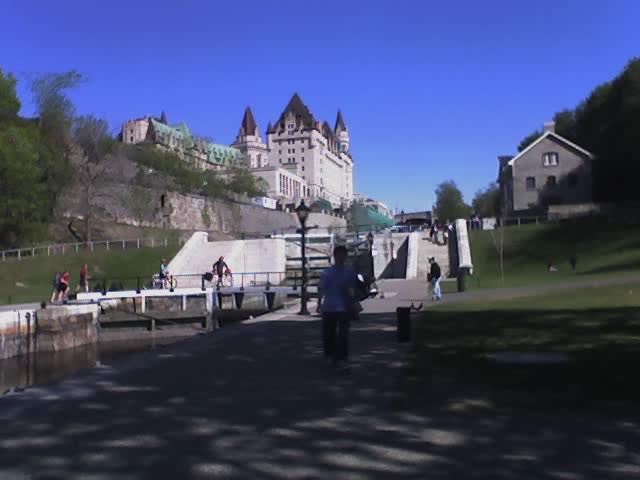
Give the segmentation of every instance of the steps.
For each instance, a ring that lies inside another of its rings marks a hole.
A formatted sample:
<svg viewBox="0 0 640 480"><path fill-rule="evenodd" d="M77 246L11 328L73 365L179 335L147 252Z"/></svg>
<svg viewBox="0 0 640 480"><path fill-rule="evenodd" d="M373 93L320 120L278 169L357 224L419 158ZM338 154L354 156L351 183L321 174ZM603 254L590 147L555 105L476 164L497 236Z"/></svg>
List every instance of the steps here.
<svg viewBox="0 0 640 480"><path fill-rule="evenodd" d="M443 272L445 278L450 276L451 267L450 269L449 246L447 245L440 245L433 243L429 237L428 232L426 232L420 236L419 244L418 265L418 273L417 278L422 279L426 279L430 267L428 261L429 257L435 257Z"/></svg>

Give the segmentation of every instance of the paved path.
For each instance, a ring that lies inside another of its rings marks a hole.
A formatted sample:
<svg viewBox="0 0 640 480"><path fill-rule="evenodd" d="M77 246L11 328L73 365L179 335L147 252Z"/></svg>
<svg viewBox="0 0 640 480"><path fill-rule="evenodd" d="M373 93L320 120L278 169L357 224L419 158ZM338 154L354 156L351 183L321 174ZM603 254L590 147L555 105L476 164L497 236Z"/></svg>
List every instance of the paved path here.
<svg viewBox="0 0 640 480"><path fill-rule="evenodd" d="M0 479L25 479L288 479L536 479L640 479L640 425L633 420L602 418L525 416L491 408L490 400L469 392L409 412L397 407L403 355L407 349L395 343L393 302L367 302L362 321L353 324L353 372L337 375L321 360L318 319L305 319L289 313L275 314L134 357L116 367L94 369L57 384L0 399ZM397 297L417 287L399 285Z"/></svg>

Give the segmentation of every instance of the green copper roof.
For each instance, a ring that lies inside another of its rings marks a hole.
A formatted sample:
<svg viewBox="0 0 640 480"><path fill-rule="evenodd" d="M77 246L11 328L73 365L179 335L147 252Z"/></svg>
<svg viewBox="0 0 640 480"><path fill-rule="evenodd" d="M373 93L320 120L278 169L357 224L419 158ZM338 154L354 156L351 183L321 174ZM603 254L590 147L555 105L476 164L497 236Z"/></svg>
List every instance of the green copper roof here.
<svg viewBox="0 0 640 480"><path fill-rule="evenodd" d="M204 153L206 157L206 161L211 164L222 165L237 166L242 156L241 152L235 148L212 143L204 140L194 138L185 122L170 126L158 121L155 119L151 119L152 124L156 134L155 141L166 146L177 146L185 150L195 149Z"/></svg>

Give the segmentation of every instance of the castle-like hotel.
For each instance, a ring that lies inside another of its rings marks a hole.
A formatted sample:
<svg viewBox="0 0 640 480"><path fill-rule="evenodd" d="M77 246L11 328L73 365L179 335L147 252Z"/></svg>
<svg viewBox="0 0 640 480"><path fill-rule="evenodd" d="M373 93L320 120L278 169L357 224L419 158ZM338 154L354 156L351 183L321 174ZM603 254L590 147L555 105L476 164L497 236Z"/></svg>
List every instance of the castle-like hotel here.
<svg viewBox="0 0 640 480"><path fill-rule="evenodd" d="M246 164L256 176L263 178L269 186L268 195L285 203L294 203L303 198L312 200L325 199L335 208L349 204L353 198L353 160L349 151L350 139L342 114L338 111L334 129L326 122L319 122L295 93L276 122L267 126L265 144L250 108L246 107L238 135L231 146L218 145L192 135L185 123L169 125L165 113L160 118L146 117L123 122L121 140L127 144L152 143L163 149L175 152L183 159L202 169L226 170L231 167Z"/></svg>

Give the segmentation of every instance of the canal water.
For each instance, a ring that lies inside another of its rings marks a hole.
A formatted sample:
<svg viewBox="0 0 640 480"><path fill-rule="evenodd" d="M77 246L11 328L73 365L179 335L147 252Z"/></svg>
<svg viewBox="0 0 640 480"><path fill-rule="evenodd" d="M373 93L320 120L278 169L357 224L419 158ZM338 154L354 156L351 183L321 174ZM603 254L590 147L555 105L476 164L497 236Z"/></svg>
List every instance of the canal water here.
<svg viewBox="0 0 640 480"><path fill-rule="evenodd" d="M122 341L103 342L57 352L44 352L16 357L5 360L0 360L0 396L8 390L15 387L22 388L54 381L73 373L86 369L95 367L98 360L104 365L112 365L132 354L147 351L183 340L189 337L179 336L181 337L150 338Z"/></svg>

